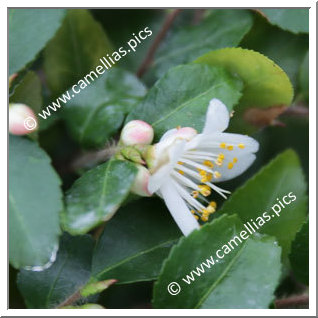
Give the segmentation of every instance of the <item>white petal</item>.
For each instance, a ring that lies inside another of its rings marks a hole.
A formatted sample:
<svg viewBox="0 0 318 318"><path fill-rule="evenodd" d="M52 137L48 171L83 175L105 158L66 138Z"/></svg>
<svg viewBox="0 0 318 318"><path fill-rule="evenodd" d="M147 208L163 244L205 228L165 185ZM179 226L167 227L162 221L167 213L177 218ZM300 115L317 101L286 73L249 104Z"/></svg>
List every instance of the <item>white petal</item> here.
<svg viewBox="0 0 318 318"><path fill-rule="evenodd" d="M229 122L230 115L229 117L229 112L226 106L219 100L215 98L210 101L209 106L207 111L205 125L202 134L210 134L216 132L221 132L225 130L228 126Z"/></svg>
<svg viewBox="0 0 318 318"><path fill-rule="evenodd" d="M175 129L171 129L165 132L160 139L159 143L160 142L164 141L168 138L173 135L177 132L177 128L173 128Z"/></svg>
<svg viewBox="0 0 318 318"><path fill-rule="evenodd" d="M213 151L213 153L217 153L215 151L224 153L225 154L231 152L245 153L249 152L250 153L254 153L258 151L259 147L259 143L253 138L246 135L237 134L229 133L215 133L208 135L200 134L193 138L187 145L186 150L196 149L201 151L205 148L205 151ZM231 151L224 149L220 148L220 143L224 143L228 145L234 145L234 149ZM242 144L244 145L244 149L240 149L237 145Z"/></svg>
<svg viewBox="0 0 318 318"><path fill-rule="evenodd" d="M226 157L221 167L215 167L215 171L216 170L221 173L221 177L217 179L216 178L211 182L215 183L224 181L235 178L236 177L241 174L245 171L251 166L254 161L256 157L254 154L249 153L245 153L245 154L241 156L237 156L238 161L234 164L232 169L228 169L228 163L232 161L234 157L232 154Z"/></svg>
<svg viewBox="0 0 318 318"><path fill-rule="evenodd" d="M173 185L170 180L166 180L160 189L161 194L172 216L180 229L185 236L189 235L193 230L201 228L198 223L188 208L186 204L179 194L175 187Z"/></svg>
<svg viewBox="0 0 318 318"><path fill-rule="evenodd" d="M155 172L150 176L148 186L148 191L152 194L158 190L167 178L168 178L177 162L181 159L180 158L184 152L186 141L184 140L180 141L179 139L168 151L168 154L167 163L163 165Z"/></svg>

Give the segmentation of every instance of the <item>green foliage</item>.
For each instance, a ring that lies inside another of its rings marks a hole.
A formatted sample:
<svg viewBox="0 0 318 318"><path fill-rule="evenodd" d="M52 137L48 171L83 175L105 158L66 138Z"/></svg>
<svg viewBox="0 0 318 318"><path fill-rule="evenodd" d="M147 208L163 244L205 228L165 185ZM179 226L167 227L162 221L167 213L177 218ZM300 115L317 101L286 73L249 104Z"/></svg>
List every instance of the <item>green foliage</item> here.
<svg viewBox="0 0 318 318"><path fill-rule="evenodd" d="M295 239L292 243L291 253L290 253L289 257L293 271L297 278L303 283L307 285L309 284L309 221L308 219L303 225L300 230L296 235Z"/></svg>
<svg viewBox="0 0 318 318"><path fill-rule="evenodd" d="M118 130L122 125L126 114L133 109L134 105L147 91L144 86L132 73L116 68L108 71L100 78L95 81L88 87L69 101L62 111L62 116L64 119L72 137L84 147L102 147Z"/></svg>
<svg viewBox="0 0 318 318"><path fill-rule="evenodd" d="M204 18L200 24L191 26L178 28L171 33L163 44L158 50L154 64L154 66L157 77L161 76L170 68L180 64L187 63L212 50L221 48L234 46L238 45L244 36L251 28L253 21L251 14L246 10L214 10Z"/></svg>
<svg viewBox="0 0 318 318"><path fill-rule="evenodd" d="M179 237L180 233L176 225L168 214L164 204L157 199L144 199L139 201L132 203L120 209L116 215L107 225L98 241L94 251L92 269L92 281L108 279L117 279L119 284L141 281L152 280L156 278L160 270L161 264L168 254L172 245Z"/></svg>
<svg viewBox="0 0 318 318"><path fill-rule="evenodd" d="M42 105L41 82L37 75L33 71L29 71L17 85L15 86L14 91L10 97L10 103L22 103L27 105L33 109L34 113L40 112Z"/></svg>
<svg viewBox="0 0 318 318"><path fill-rule="evenodd" d="M79 291L85 285L89 278L91 267L91 260L94 242L92 238L88 235L72 237L70 235L64 234L61 239L60 246L56 260L51 267L43 271L38 272L23 270L22 269L18 277L18 286L27 304L28 308L54 308L60 306L70 297Z"/></svg>
<svg viewBox="0 0 318 318"><path fill-rule="evenodd" d="M240 107L265 107L279 105L283 104L289 106L293 97L293 88L288 77L281 68L268 58L257 52L240 48L226 48L210 52L197 59L195 63L207 64L213 66L223 67L230 72L238 75L244 81L244 88L243 95L240 101Z"/></svg>
<svg viewBox="0 0 318 318"><path fill-rule="evenodd" d="M276 25L285 30L290 31L294 33L309 33L309 8L302 9L294 8L292 9L261 9L261 11L272 24Z"/></svg>
<svg viewBox="0 0 318 318"><path fill-rule="evenodd" d="M55 33L60 26L66 12L66 9L52 9L49 11L46 9L24 9L16 8L14 9L9 9L9 49L10 53L9 66L9 73L10 75L21 70L24 66L35 58L37 53L43 49L46 44Z"/></svg>
<svg viewBox="0 0 318 318"><path fill-rule="evenodd" d="M258 231L265 234L271 235L276 237L282 249L282 254L285 260L290 250L290 246L296 234L306 217L307 205L306 185L298 157L293 150L286 150L258 172L240 188L231 195L230 199L225 202L220 212L230 214L237 214L244 223L252 219L257 222L264 223L258 217L262 217L265 223ZM288 205L283 203L284 208L280 207L279 201L283 202L283 196L287 196ZM264 220L263 212L266 212L272 218L267 222ZM288 197L289 192L296 196L295 200L291 202L292 198ZM279 207L282 209L280 213ZM274 212L278 212L279 216ZM275 204L276 206L272 209Z"/></svg>
<svg viewBox="0 0 318 318"><path fill-rule="evenodd" d="M45 50L45 55L44 66L48 84L54 96L58 96L84 76L95 68L100 64L99 59L111 51L112 47L105 33L100 24L95 21L87 10L80 9L68 10L67 15L60 29L47 46Z"/></svg>
<svg viewBox="0 0 318 318"><path fill-rule="evenodd" d="M228 107L230 111L238 101L241 96L242 85L241 81L221 68L192 64L193 65L178 66L167 72L149 91L144 100L137 105L128 116L126 122L135 119L140 119L145 121L152 125L155 131L155 135L157 139L167 130L179 126L191 126L201 132L204 124L206 112L209 102L213 98L220 98Z"/></svg>
<svg viewBox="0 0 318 318"><path fill-rule="evenodd" d="M50 160L46 153L35 143L29 140L15 136L10 136L9 141L9 156L10 162L9 173L10 180L9 189L9 256L11 265L17 268L25 267L39 269L48 265L55 260L55 254L58 247L58 238L60 234L59 221L59 213L62 209L60 181L50 164Z"/></svg>
<svg viewBox="0 0 318 318"><path fill-rule="evenodd" d="M299 72L299 81L301 92L305 101L309 102L309 53L308 50L301 64Z"/></svg>
<svg viewBox="0 0 318 318"><path fill-rule="evenodd" d="M254 26L248 34L244 38L241 44L242 47L254 50L263 54L274 61L277 64L285 71L296 90L298 89L298 74L301 63L308 48L308 36L304 34L298 35L292 33L281 29L268 23L268 22L264 17L257 15L254 19Z"/></svg>
<svg viewBox="0 0 318 318"><path fill-rule="evenodd" d="M94 227L100 224L101 222L106 221L112 217L127 196L134 180L136 172L135 166L130 162L111 159L107 162L100 165L90 170L81 176L73 185L65 195L66 206L61 216L63 228L73 235L86 233Z"/></svg>
<svg viewBox="0 0 318 318"><path fill-rule="evenodd" d="M195 231L180 241L172 250L164 264L158 280L155 284L153 304L157 308L211 308L215 309L244 308L267 308L272 300L274 291L280 275L280 249L275 243L274 239L266 237L256 237L250 238L237 246L233 243L234 249L217 262L215 255L216 251L221 248L243 229L242 224L236 216L223 216L211 223L202 227L200 231ZM171 295L166 288L172 282L178 282L181 288L180 294ZM210 268L200 266L203 261L207 264L207 259L211 260L211 254L215 260L215 265L210 264ZM193 282L187 277L193 270L198 271L199 276L192 273ZM198 268L203 269L203 273L199 273Z"/></svg>

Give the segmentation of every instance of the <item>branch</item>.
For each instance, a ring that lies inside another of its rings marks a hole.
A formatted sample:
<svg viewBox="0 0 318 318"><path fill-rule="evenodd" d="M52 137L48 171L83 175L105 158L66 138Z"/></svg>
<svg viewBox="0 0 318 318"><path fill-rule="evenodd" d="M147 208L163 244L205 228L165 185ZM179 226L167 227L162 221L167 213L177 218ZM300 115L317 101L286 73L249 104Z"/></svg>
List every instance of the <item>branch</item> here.
<svg viewBox="0 0 318 318"><path fill-rule="evenodd" d="M308 308L309 302L309 296L307 295L300 295L296 296L293 296L288 298L276 300L275 303L276 308L279 309L283 309L294 308L300 306Z"/></svg>
<svg viewBox="0 0 318 318"><path fill-rule="evenodd" d="M181 9L174 9L166 18L163 24L161 29L156 37L147 54L136 74L140 79L148 69L151 64L153 60L154 55L159 45L165 36L175 19L179 13L180 13Z"/></svg>

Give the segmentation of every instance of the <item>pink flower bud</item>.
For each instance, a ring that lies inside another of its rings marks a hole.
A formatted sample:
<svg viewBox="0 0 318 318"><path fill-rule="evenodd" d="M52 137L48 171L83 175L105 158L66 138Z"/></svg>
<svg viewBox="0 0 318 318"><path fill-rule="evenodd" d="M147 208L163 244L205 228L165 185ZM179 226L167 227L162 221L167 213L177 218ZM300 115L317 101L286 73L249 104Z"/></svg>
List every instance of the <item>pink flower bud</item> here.
<svg viewBox="0 0 318 318"><path fill-rule="evenodd" d="M131 189L131 192L136 194L140 196L147 197L151 196L151 194L148 190L148 183L150 175L150 172L145 167L140 165L136 165L136 166L138 169L138 171L135 179Z"/></svg>
<svg viewBox="0 0 318 318"><path fill-rule="evenodd" d="M37 128L37 121L34 113L31 108L26 105L22 104L10 104L9 107L9 131L11 134L18 135L23 135L28 134L36 130Z"/></svg>
<svg viewBox="0 0 318 318"><path fill-rule="evenodd" d="M197 136L197 132L194 128L188 127L184 127L180 128L176 131L175 136L177 136L187 140L191 140L196 134Z"/></svg>
<svg viewBox="0 0 318 318"><path fill-rule="evenodd" d="M152 141L154 136L154 132L152 127L147 123L143 121L139 120L134 120L127 123L122 130L120 139L123 144L126 145L137 145L135 144L143 145L147 145L151 144Z"/></svg>

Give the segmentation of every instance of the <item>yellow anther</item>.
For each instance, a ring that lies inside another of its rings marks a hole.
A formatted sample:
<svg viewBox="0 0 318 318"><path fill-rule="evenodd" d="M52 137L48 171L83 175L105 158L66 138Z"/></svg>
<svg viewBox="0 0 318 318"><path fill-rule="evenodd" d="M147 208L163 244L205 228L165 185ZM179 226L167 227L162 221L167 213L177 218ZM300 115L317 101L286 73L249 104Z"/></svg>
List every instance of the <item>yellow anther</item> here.
<svg viewBox="0 0 318 318"><path fill-rule="evenodd" d="M202 177L201 182L203 183L210 182L212 179L212 174L211 173L207 173L206 175Z"/></svg>
<svg viewBox="0 0 318 318"><path fill-rule="evenodd" d="M200 169L199 172L200 175L202 176L206 176L207 172L204 170Z"/></svg>
<svg viewBox="0 0 318 318"><path fill-rule="evenodd" d="M211 201L209 204L209 206L212 206L210 207L216 208L217 207L217 203L215 201Z"/></svg>
<svg viewBox="0 0 318 318"><path fill-rule="evenodd" d="M210 214L211 214L215 212L215 208L209 205L206 209L209 215Z"/></svg>
<svg viewBox="0 0 318 318"><path fill-rule="evenodd" d="M245 147L246 146L242 143L241 143L237 146L241 149L244 149Z"/></svg>
<svg viewBox="0 0 318 318"><path fill-rule="evenodd" d="M226 156L222 153L221 153L218 155L218 159L219 157L222 161L225 157Z"/></svg>
<svg viewBox="0 0 318 318"><path fill-rule="evenodd" d="M182 175L184 175L184 171L180 170L177 171Z"/></svg>
<svg viewBox="0 0 318 318"><path fill-rule="evenodd" d="M228 169L232 169L234 165L231 161L229 164L228 162Z"/></svg>
<svg viewBox="0 0 318 318"><path fill-rule="evenodd" d="M199 195L199 191L192 191L191 196L192 194L192 197L196 199Z"/></svg>
<svg viewBox="0 0 318 318"><path fill-rule="evenodd" d="M214 177L216 178L220 178L221 177L221 173L217 171L214 172Z"/></svg>
<svg viewBox="0 0 318 318"><path fill-rule="evenodd" d="M203 165L204 165L210 168L214 168L212 167L214 166L212 162L208 160L204 160L206 161L203 161Z"/></svg>
<svg viewBox="0 0 318 318"><path fill-rule="evenodd" d="M175 128L179 130L180 128L181 130L181 126L179 125Z"/></svg>
<svg viewBox="0 0 318 318"><path fill-rule="evenodd" d="M189 211L193 214L195 214L195 210L193 210Z"/></svg>
<svg viewBox="0 0 318 318"><path fill-rule="evenodd" d="M217 159L215 163L217 164L215 165L222 166L223 162L223 160L221 159Z"/></svg>
<svg viewBox="0 0 318 318"><path fill-rule="evenodd" d="M196 215L194 215L195 219L198 220L200 218Z"/></svg>
<svg viewBox="0 0 318 318"><path fill-rule="evenodd" d="M204 215L203 216L202 214L201 219L203 222L207 222L208 220L208 216Z"/></svg>
<svg viewBox="0 0 318 318"><path fill-rule="evenodd" d="M205 185L198 185L199 191L203 196L209 196L211 193L211 188L209 186Z"/></svg>
<svg viewBox="0 0 318 318"><path fill-rule="evenodd" d="M220 145L220 149L221 148L225 149L226 147L226 143L222 142Z"/></svg>
<svg viewBox="0 0 318 318"><path fill-rule="evenodd" d="M230 151L232 151L234 147L232 145L228 145L230 146L227 146L227 149Z"/></svg>
<svg viewBox="0 0 318 318"><path fill-rule="evenodd" d="M234 157L233 159L233 163L237 163L238 160L237 157Z"/></svg>
<svg viewBox="0 0 318 318"><path fill-rule="evenodd" d="M176 162L180 165L184 165L184 162L180 161Z"/></svg>

